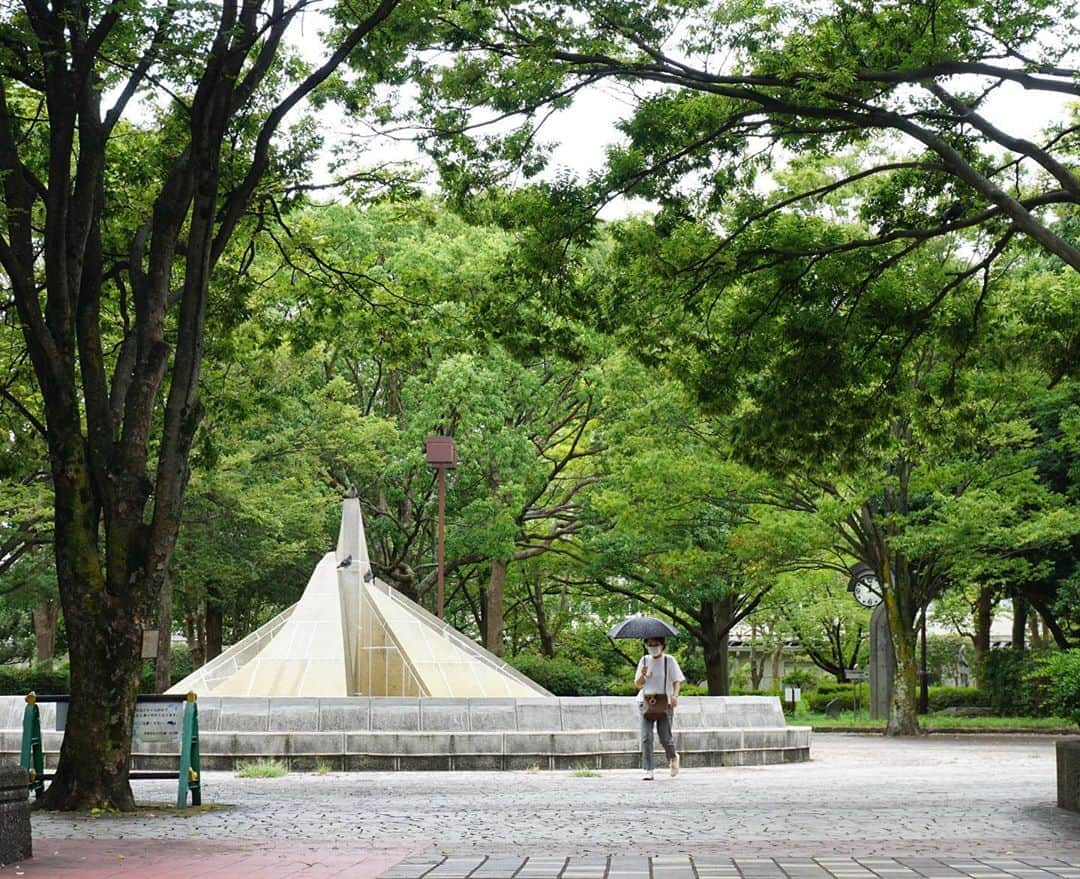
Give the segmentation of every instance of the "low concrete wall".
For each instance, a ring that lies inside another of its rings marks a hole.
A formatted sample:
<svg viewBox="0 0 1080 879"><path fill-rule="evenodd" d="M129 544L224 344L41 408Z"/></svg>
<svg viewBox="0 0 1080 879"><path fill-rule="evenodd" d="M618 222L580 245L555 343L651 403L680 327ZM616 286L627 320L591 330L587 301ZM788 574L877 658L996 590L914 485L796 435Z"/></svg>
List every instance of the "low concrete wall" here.
<svg viewBox="0 0 1080 879"><path fill-rule="evenodd" d="M1058 805L1062 808L1080 812L1080 738L1059 740L1056 744L1057 774L1057 789Z"/></svg>
<svg viewBox="0 0 1080 879"><path fill-rule="evenodd" d="M28 797L28 776L26 770L17 765L0 765L0 866L17 862L32 857L32 850L30 808Z"/></svg>
<svg viewBox="0 0 1080 879"><path fill-rule="evenodd" d="M631 768L640 765L640 715L633 697L496 699L375 698L355 697L330 699L205 698L199 700L200 746L203 769L232 769L239 763L263 756L279 758L296 770L311 770L319 763L337 770L439 769L610 768ZM788 727L776 697L684 697L674 718L676 743L684 766L761 765L809 760L810 728ZM16 713L21 726L22 699L9 706L0 701L0 752L18 753L19 733L14 722ZM176 767L170 748L145 745L133 758L137 769L162 769ZM47 764L52 766L63 734L51 730L55 722L54 705L40 704Z"/></svg>

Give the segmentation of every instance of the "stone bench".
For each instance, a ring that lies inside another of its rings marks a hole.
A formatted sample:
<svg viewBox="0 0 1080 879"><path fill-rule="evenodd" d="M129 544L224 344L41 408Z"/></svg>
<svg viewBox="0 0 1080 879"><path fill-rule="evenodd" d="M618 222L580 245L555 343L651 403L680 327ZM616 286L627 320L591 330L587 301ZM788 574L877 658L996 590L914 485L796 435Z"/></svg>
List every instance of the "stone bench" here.
<svg viewBox="0 0 1080 879"><path fill-rule="evenodd" d="M32 852L29 792L27 771L18 765L0 765L0 866L31 858Z"/></svg>
<svg viewBox="0 0 1080 879"><path fill-rule="evenodd" d="M1058 740L1056 744L1057 774L1057 801L1059 807L1073 811L1080 812L1080 738Z"/></svg>

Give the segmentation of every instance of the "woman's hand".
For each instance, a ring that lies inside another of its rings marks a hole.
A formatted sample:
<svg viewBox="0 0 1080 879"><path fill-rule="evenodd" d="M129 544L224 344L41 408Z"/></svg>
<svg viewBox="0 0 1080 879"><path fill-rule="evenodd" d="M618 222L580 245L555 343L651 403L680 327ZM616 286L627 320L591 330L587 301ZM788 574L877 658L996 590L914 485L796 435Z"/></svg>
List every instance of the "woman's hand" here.
<svg viewBox="0 0 1080 879"><path fill-rule="evenodd" d="M671 709L676 708L678 703L678 694L673 695L669 701L669 705Z"/></svg>

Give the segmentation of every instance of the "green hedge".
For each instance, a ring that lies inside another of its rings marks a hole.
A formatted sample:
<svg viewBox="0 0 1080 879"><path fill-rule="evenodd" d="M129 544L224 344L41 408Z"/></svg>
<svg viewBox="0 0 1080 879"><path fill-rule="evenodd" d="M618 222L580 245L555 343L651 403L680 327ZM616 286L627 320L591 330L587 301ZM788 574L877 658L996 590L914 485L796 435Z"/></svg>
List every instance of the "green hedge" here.
<svg viewBox="0 0 1080 879"><path fill-rule="evenodd" d="M981 684L990 706L996 714L1004 716L1070 717L1080 722L1080 650L1022 651L1010 649L993 650L983 658Z"/></svg>
<svg viewBox="0 0 1080 879"><path fill-rule="evenodd" d="M51 669L42 664L31 667L0 665L0 695L24 695L32 691L42 695L70 694L68 663L57 663ZM170 664L171 683L175 683L192 672L193 666L190 653L186 645L173 645ZM139 693L155 693L154 662L146 659L141 668Z"/></svg>
<svg viewBox="0 0 1080 879"><path fill-rule="evenodd" d="M1009 649L990 650L983 658L979 677L980 687L986 695L987 701L995 714L1002 716L1042 716L1044 712L1039 704L1039 700L1026 678L1036 668L1032 652Z"/></svg>
<svg viewBox="0 0 1080 879"><path fill-rule="evenodd" d="M847 684L829 683L823 685L814 693L804 700L812 713L823 713L832 700L838 700L844 709L850 709L853 703L854 684ZM865 701L867 692L865 688L860 695L862 701Z"/></svg>
<svg viewBox="0 0 1080 879"><path fill-rule="evenodd" d="M1048 716L1068 717L1080 725L1080 648L1066 651L1057 651L1033 658L1033 667L1026 672L1024 680L1030 687L1033 702Z"/></svg>
<svg viewBox="0 0 1080 879"><path fill-rule="evenodd" d="M507 660L512 666L538 684L558 696L590 696L605 695L608 691L608 682L601 670L561 657L550 658L534 654L521 654ZM632 669L628 668L628 675L632 675Z"/></svg>
<svg viewBox="0 0 1080 879"><path fill-rule="evenodd" d="M957 707L989 707L989 698L985 692L975 687L932 687L928 691L928 707L931 712Z"/></svg>
<svg viewBox="0 0 1080 879"><path fill-rule="evenodd" d="M633 683L632 677L626 678L616 678L608 681L606 688L606 694L613 696L635 696L639 689ZM632 676L632 669L629 674Z"/></svg>
<svg viewBox="0 0 1080 879"><path fill-rule="evenodd" d="M68 693L68 668L66 664L58 665L51 668L44 665L28 666L0 666L0 695L25 695L32 691L42 695L55 695Z"/></svg>

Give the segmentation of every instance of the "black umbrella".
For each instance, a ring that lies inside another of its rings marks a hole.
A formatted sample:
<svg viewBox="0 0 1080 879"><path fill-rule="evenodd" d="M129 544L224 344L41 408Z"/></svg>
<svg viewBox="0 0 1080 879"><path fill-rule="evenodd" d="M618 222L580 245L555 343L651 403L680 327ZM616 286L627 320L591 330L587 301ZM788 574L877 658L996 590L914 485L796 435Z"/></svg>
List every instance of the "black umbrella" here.
<svg viewBox="0 0 1080 879"><path fill-rule="evenodd" d="M679 632L666 622L650 616L637 615L630 617L613 627L606 635L612 639L635 639L656 638L679 637Z"/></svg>

